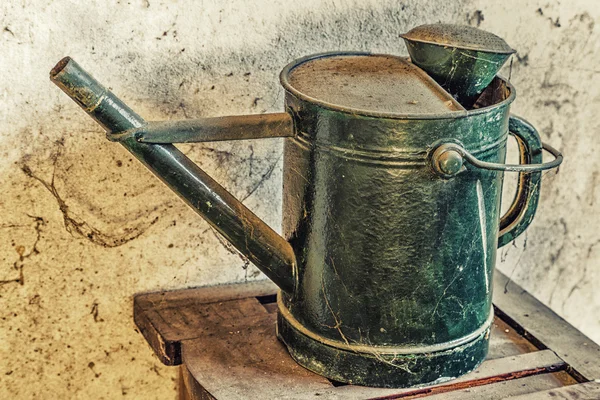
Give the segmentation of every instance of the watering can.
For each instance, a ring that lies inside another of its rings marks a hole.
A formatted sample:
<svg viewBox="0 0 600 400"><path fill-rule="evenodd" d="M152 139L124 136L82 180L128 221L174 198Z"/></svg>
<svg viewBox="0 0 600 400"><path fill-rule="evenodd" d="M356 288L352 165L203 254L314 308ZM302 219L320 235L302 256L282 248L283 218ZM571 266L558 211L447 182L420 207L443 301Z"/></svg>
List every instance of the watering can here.
<svg viewBox="0 0 600 400"><path fill-rule="evenodd" d="M68 57L59 62L51 72L51 79L105 129L110 140L120 143L228 240L279 287L277 334L299 365L338 382L379 387L403 387L443 382L473 370L486 356L492 319L492 277L497 247L509 243L531 223L538 201L542 170L556 167L563 159L558 151L542 142L536 130L523 119L509 115L509 107L516 95L512 84L496 76L471 110L467 110L422 70L403 57L362 53L337 52L314 55L296 60L284 68L280 77L285 93L285 112L181 121L147 122ZM283 187L283 232L280 236L183 154L171 143L270 138L284 136ZM499 214L504 170L520 173L516 199L503 217ZM516 138L520 151L520 165L505 165L506 143L509 133ZM542 163L542 148L556 156L552 162Z"/></svg>

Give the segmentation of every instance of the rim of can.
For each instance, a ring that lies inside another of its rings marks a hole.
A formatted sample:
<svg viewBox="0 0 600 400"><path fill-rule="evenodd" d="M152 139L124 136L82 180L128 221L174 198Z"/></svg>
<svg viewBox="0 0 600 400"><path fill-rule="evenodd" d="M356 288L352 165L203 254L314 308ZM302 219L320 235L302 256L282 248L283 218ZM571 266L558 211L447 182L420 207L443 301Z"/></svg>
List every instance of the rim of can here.
<svg viewBox="0 0 600 400"><path fill-rule="evenodd" d="M323 58L345 56L376 56L395 57L401 59L407 58L388 54L364 52L350 51L334 51L312 54L296 59L285 66L280 74L280 82L286 91L300 99L330 110L356 115L379 118L420 120L443 119L453 119L464 118L487 113L498 108L506 106L512 103L517 95L514 86L507 80L499 76L504 82L510 93L506 99L490 106L481 108L461 111L451 111L443 113L408 113L379 112L355 108L342 106L327 102L310 96L298 90L291 84L289 79L291 73L294 69L307 62Z"/></svg>

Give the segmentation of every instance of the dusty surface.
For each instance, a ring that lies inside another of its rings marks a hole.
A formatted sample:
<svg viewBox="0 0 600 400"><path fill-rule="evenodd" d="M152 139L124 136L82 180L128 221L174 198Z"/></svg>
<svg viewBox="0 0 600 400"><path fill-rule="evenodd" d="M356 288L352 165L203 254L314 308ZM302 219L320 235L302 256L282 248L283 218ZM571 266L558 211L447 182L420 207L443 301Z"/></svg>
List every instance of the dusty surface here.
<svg viewBox="0 0 600 400"><path fill-rule="evenodd" d="M0 398L174 398L174 370L161 366L135 328L132 318L132 295L137 292L260 278L260 274L233 251L200 219L117 145L107 142L101 129L48 80L48 72L61 57L70 55L148 120L281 111L282 93L278 83L278 71L293 58L325 50L357 50L406 54L399 34L419 24L443 21L478 25L503 37L517 52L510 77L518 92L513 110L538 126L543 138L564 151L567 160L559 173L546 173L538 216L526 235L500 252L499 267L593 338L600 341L600 236L598 144L599 49L598 10L593 0L484 2L382 1L345 2L316 0L302 2L232 1L91 1L25 0L0 3L0 100L0 360ZM281 141L261 141L181 146L194 159L274 228L280 224Z"/></svg>
<svg viewBox="0 0 600 400"><path fill-rule="evenodd" d="M338 107L349 108L367 113L426 114L444 113L450 111L464 110L453 98L422 70L402 58L386 56L355 56L349 55L314 59L297 66L290 71L288 84L302 94Z"/></svg>

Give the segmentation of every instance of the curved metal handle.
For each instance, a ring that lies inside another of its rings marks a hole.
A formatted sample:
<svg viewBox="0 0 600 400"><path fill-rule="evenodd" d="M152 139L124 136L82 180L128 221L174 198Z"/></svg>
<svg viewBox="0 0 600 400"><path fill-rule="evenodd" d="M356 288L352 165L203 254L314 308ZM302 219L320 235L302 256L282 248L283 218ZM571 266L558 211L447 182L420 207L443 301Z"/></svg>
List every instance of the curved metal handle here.
<svg viewBox="0 0 600 400"><path fill-rule="evenodd" d="M507 211L500 219L499 227L498 248L509 243L522 233L532 222L538 205L542 176L541 170L549 168L533 170L525 170L519 174L519 179L516 193L511 205ZM509 131L516 139L519 147L520 163L530 165L546 165L551 163L542 164L542 151L545 147L536 129L526 121L516 116L510 116L509 121ZM552 148L556 153L554 163L558 166L562 161L562 155Z"/></svg>
<svg viewBox="0 0 600 400"><path fill-rule="evenodd" d="M519 146L520 158L520 164L503 164L481 161L471 154L459 144L451 142L443 143L435 147L430 157L431 167L440 177L449 179L466 170L463 163L467 162L476 168L497 171L519 172L519 181L516 195L506 214L500 220L500 232L498 240L498 247L502 247L513 240L525 230L532 221L537 207L541 182L541 171L558 167L564 161L561 153L550 145L542 143L538 133L534 127L526 121L516 116L511 116L509 120L509 133L515 137ZM542 150L546 150L554 156L554 160L543 164Z"/></svg>
<svg viewBox="0 0 600 400"><path fill-rule="evenodd" d="M563 159L562 153L550 145L540 141L539 150L544 150L554 156L553 160L549 162L543 163L540 156L540 163L528 164L507 164L493 163L479 160L460 145L456 143L444 143L435 148L431 160L434 171L445 178L451 177L463 171L462 167L465 161L474 166L481 169L510 172L531 173L556 168L562 163ZM513 136L517 136L515 132L509 131ZM510 117L511 119L518 117Z"/></svg>
<svg viewBox="0 0 600 400"><path fill-rule="evenodd" d="M504 164L492 163L478 160L478 159L466 151L465 151L464 156L467 161L474 166L483 169L500 171L519 172L525 173L530 172L536 172L556 168L562 163L563 159L562 153L561 153L553 147L546 143L540 142L541 148L554 156L553 160L545 163L525 164ZM513 132L509 132L515 136L517 135Z"/></svg>

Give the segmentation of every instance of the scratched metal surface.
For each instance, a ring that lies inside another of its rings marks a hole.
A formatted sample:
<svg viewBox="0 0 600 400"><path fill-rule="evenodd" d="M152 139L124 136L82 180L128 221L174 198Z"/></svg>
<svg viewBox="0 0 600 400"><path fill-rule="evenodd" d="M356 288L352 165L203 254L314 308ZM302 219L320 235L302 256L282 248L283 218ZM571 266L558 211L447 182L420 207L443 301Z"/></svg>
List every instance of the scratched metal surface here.
<svg viewBox="0 0 600 400"><path fill-rule="evenodd" d="M600 340L600 320L589 317L598 314L600 299L592 282L599 282L600 245L598 208L600 170L597 165L598 92L598 10L593 0L484 2L479 0L453 2L421 1L353 1L342 3L326 0L297 1L292 9L286 1L229 2L180 0L176 3L153 0L68 2L55 0L27 0L0 2L0 70L7 79L0 81L0 260L0 398L174 398L174 373L149 354L142 336L134 332L131 299L136 292L260 278L256 269L228 249L206 224L117 146L106 141L98 127L48 81L48 71L63 55L72 55L148 120L281 111L283 100L277 77L280 69L293 58L319 51L349 49L406 55L399 34L419 24L439 21L471 24L501 35L518 53L512 68L512 80L519 94L512 109L539 127L542 137L563 150L567 159L559 174L546 174L539 213L525 237L500 252L500 268L591 337ZM281 142L275 141L180 146L185 152L274 227L280 225Z"/></svg>

